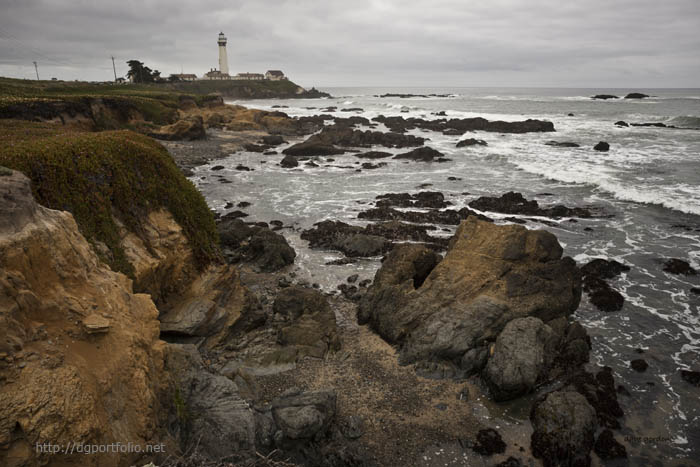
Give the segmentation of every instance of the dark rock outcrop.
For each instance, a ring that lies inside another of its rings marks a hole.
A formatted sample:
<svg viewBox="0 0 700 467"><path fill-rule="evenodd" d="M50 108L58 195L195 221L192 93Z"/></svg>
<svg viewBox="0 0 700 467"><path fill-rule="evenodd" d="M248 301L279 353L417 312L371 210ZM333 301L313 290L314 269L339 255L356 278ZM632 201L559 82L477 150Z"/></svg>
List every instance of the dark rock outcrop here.
<svg viewBox="0 0 700 467"><path fill-rule="evenodd" d="M336 394L332 391L322 391L310 393L305 393L293 390L272 401L272 414L275 422L280 432L276 437L276 444L283 445L287 442L303 439L310 440L316 436L327 431L335 416L336 410Z"/></svg>
<svg viewBox="0 0 700 467"><path fill-rule="evenodd" d="M444 210L416 211L401 211L385 206L369 209L358 214L358 218L372 220L386 220L390 221L394 220L422 224L434 224L457 225L463 220L471 216L486 221L492 221L487 217L479 214L467 208L463 208L458 211L451 209Z"/></svg>
<svg viewBox="0 0 700 467"><path fill-rule="evenodd" d="M574 217L587 218L592 217L592 213L587 208L569 208L562 205L558 205L546 208L540 207L537 201L524 198L522 194L517 192L508 192L499 197L493 197L483 196L469 203L470 207L483 211L496 212L506 214L516 214L557 218L564 217Z"/></svg>
<svg viewBox="0 0 700 467"><path fill-rule="evenodd" d="M281 135L266 135L262 137L262 143L269 146L275 146L287 143Z"/></svg>
<svg viewBox="0 0 700 467"><path fill-rule="evenodd" d="M427 147L420 147L408 152L398 154L393 157L395 159L407 159L416 161L427 162L440 162L447 161L444 154L432 148L425 146Z"/></svg>
<svg viewBox="0 0 700 467"><path fill-rule="evenodd" d="M648 363L643 359L635 359L630 362L630 367L636 371L639 372L645 372L648 367Z"/></svg>
<svg viewBox="0 0 700 467"><path fill-rule="evenodd" d="M539 458L545 467L572 466L590 466L590 452L594 445L594 437L597 427L595 411L580 393L569 391L557 391L548 394L534 405L530 417L533 425L534 431L531 437L531 447L534 457Z"/></svg>
<svg viewBox="0 0 700 467"><path fill-rule="evenodd" d="M567 390L572 390L576 391L584 396L588 402L595 410L598 422L601 426L613 429L620 429L620 424L618 420L624 413L618 401L617 397L618 393L611 368L606 366L594 374L581 370L574 373L568 380Z"/></svg>
<svg viewBox="0 0 700 467"><path fill-rule="evenodd" d="M599 141L593 148L594 150L602 152L606 152L609 151L610 147L609 143L603 141Z"/></svg>
<svg viewBox="0 0 700 467"><path fill-rule="evenodd" d="M305 141L294 145L284 150L283 153L295 156L309 156L341 154L347 151L344 148L370 147L376 145L399 148L423 146L424 138L390 132L386 133L368 130L363 131L341 126L330 126L325 128L320 132L311 136Z"/></svg>
<svg viewBox="0 0 700 467"><path fill-rule="evenodd" d="M477 434L475 445L471 448L476 452L485 456L491 456L489 455L504 453L506 448L506 444L499 433L493 428L481 429Z"/></svg>
<svg viewBox="0 0 700 467"><path fill-rule="evenodd" d="M551 132L555 131L553 124L548 121L530 119L523 121L510 122L498 121L490 121L480 117L459 119L454 118L450 119L443 118L435 120L426 120L419 118L388 117L381 115L371 120L382 123L389 128L392 132L403 133L412 129L420 129L445 133L463 134L469 131L481 131L503 133Z"/></svg>
<svg viewBox="0 0 700 467"><path fill-rule="evenodd" d="M663 269L664 271L672 274L681 275L697 275L697 271L686 261L676 258L672 258L665 261Z"/></svg>
<svg viewBox="0 0 700 467"><path fill-rule="evenodd" d="M465 147L477 145L480 146L487 146L488 144L486 141L478 139L470 138L459 141L456 145L456 147Z"/></svg>
<svg viewBox="0 0 700 467"><path fill-rule="evenodd" d="M291 155L286 155L282 160L280 163L281 166L285 168L291 168L298 167L299 163L296 157L295 157Z"/></svg>
<svg viewBox="0 0 700 467"><path fill-rule="evenodd" d="M642 93L638 93L634 92L636 93L630 93L625 96L625 99L642 99L650 97L651 96Z"/></svg>
<svg viewBox="0 0 700 467"><path fill-rule="evenodd" d="M270 230L269 228L260 226L249 226L239 219L224 218L218 221L217 225L225 257L232 263L244 261L253 263L263 272L273 272L293 263L296 256L296 253L283 236Z"/></svg>
<svg viewBox="0 0 700 467"><path fill-rule="evenodd" d="M556 147L573 148L577 148L581 146L577 143L573 142L566 142L550 141L545 143L545 145Z"/></svg>
<svg viewBox="0 0 700 467"><path fill-rule="evenodd" d="M615 125L621 127L629 127L629 124L627 122L623 121L619 121L615 122Z"/></svg>
<svg viewBox="0 0 700 467"><path fill-rule="evenodd" d="M613 433L610 429L606 429L601 432L596 441L594 447L595 452L601 459L606 460L620 458L627 458L626 448L615 439Z"/></svg>
<svg viewBox="0 0 700 467"><path fill-rule="evenodd" d="M618 99L619 97L614 95L604 94L593 95L592 99L604 100L611 99Z"/></svg>
<svg viewBox="0 0 700 467"><path fill-rule="evenodd" d="M354 226L338 221L331 221L330 220L320 222L314 225L314 229L309 229L302 232L301 238L308 241L311 248L316 248L331 249L341 251L349 257L365 257L376 256L384 253L391 248L391 243L382 237L375 235L371 235L364 233L364 229L358 226Z"/></svg>
<svg viewBox="0 0 700 467"><path fill-rule="evenodd" d="M624 297L607 283L605 279L611 279L622 273L630 270L629 266L625 265L614 260L608 260L597 258L584 265L581 269L583 276L583 283L584 291L588 293L591 303L599 309L606 312L619 311L622 307L624 303Z"/></svg>
<svg viewBox="0 0 700 467"><path fill-rule="evenodd" d="M385 158L391 157L393 154L391 153L379 151L369 151L367 152L355 154L355 157L362 158L374 159Z"/></svg>
<svg viewBox="0 0 700 467"><path fill-rule="evenodd" d="M681 377L688 383L697 387L700 387L700 371L681 370Z"/></svg>

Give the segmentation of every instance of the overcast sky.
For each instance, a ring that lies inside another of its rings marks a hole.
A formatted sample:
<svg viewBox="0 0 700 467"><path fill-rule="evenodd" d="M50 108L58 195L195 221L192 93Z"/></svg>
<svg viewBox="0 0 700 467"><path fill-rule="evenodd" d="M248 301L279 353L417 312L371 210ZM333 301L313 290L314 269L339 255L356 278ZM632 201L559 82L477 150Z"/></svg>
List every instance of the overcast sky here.
<svg viewBox="0 0 700 467"><path fill-rule="evenodd" d="M294 81L305 86L548 86L581 87L700 87L700 0L521 0L402 0L217 0L209 1L161 0L0 0L0 76L35 78L33 61L38 61L40 78L113 80L111 56L115 57L118 77L126 75L126 60L138 59L165 75L182 71L199 75L218 65L217 35L221 30L227 35L230 73L281 69Z"/></svg>

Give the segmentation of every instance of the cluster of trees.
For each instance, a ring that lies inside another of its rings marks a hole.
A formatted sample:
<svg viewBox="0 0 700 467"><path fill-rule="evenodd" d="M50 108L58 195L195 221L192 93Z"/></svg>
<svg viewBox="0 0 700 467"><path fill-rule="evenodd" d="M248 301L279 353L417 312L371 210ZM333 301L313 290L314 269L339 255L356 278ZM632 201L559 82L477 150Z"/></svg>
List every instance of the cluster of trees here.
<svg viewBox="0 0 700 467"><path fill-rule="evenodd" d="M160 75L159 70L151 70L149 67L145 66L143 62L136 60L131 60L127 61L129 68L127 75L127 78L136 83L157 83L165 81Z"/></svg>

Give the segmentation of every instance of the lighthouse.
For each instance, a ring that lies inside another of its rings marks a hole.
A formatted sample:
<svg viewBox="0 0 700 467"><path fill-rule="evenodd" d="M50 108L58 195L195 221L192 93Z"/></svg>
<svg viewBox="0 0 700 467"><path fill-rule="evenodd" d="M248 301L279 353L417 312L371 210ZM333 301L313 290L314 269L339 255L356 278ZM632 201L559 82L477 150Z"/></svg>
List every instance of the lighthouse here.
<svg viewBox="0 0 700 467"><path fill-rule="evenodd" d="M221 31L218 37L219 55L219 70L222 75L228 75L229 71L226 48L227 39Z"/></svg>

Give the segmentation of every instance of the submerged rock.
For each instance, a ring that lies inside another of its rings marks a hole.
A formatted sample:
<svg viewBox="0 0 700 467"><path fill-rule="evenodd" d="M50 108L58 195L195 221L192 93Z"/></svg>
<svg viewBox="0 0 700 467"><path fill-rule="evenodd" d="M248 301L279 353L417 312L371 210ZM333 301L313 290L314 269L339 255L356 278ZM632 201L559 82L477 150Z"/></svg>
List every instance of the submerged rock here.
<svg viewBox="0 0 700 467"><path fill-rule="evenodd" d="M545 143L545 145L556 147L575 148L577 148L581 146L577 143L573 142L566 142L550 141Z"/></svg>

